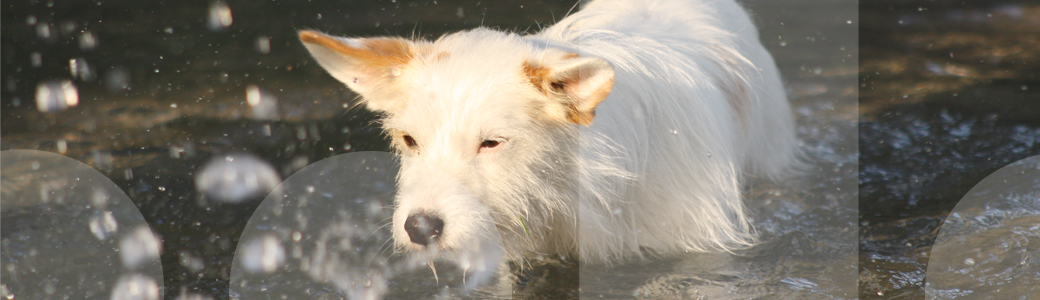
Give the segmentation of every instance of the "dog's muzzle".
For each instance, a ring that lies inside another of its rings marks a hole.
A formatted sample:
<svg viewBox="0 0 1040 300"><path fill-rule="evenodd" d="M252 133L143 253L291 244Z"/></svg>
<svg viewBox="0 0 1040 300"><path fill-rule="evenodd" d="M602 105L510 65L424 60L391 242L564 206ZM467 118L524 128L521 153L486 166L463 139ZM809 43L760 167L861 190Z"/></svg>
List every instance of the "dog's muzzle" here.
<svg viewBox="0 0 1040 300"><path fill-rule="evenodd" d="M409 216L404 223L404 228L412 242L419 245L427 246L442 234L444 226L444 222L441 218L425 213L420 212Z"/></svg>

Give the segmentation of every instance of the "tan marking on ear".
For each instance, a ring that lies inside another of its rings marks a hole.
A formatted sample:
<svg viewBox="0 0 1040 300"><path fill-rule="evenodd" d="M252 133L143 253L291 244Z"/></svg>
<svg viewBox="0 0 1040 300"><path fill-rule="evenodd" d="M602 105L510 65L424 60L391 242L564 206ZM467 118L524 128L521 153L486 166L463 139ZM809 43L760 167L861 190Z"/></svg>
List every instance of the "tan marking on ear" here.
<svg viewBox="0 0 1040 300"><path fill-rule="evenodd" d="M612 90L614 80L612 77L608 83L603 84L605 88L598 89L591 95L590 99L599 99L592 103L586 103L582 106L591 106L592 108L584 112L583 112L577 107L573 107L571 118L572 122L582 125L590 126L596 114L595 109L600 103L606 99ZM567 88L566 83L564 88Z"/></svg>
<svg viewBox="0 0 1040 300"><path fill-rule="evenodd" d="M551 96L547 91L546 87L544 86L549 74L549 69L534 65L529 62L525 61L522 66L522 69L525 75L533 85L548 96Z"/></svg>
<svg viewBox="0 0 1040 300"><path fill-rule="evenodd" d="M601 89L595 91L589 98L598 100L579 104L580 99L570 99L580 83L577 77L570 80L555 82L550 79L551 69L535 65L530 62L524 62L522 66L523 73L538 90L550 98L561 100L565 109L565 116L566 120L572 123L580 125L589 126L595 117L595 107L604 100L610 93L614 81L612 77L609 82L605 83ZM566 59L571 59L579 57L576 53L568 53L562 57ZM582 107L591 107L583 112Z"/></svg>
<svg viewBox="0 0 1040 300"><path fill-rule="evenodd" d="M300 40L306 43L318 44L347 56L360 60L367 69L377 71L395 66L406 65L416 52L416 49L412 49L410 42L400 38L369 38L362 41L362 47L351 47L342 41L327 35L308 30L304 30L299 33Z"/></svg>

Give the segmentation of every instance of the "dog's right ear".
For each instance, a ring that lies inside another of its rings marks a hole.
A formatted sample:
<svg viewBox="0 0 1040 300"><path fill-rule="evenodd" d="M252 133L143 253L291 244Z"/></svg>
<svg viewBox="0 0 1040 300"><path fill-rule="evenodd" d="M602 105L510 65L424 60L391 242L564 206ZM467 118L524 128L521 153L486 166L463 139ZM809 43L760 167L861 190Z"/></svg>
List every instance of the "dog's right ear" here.
<svg viewBox="0 0 1040 300"><path fill-rule="evenodd" d="M401 75L409 61L415 56L416 47L413 42L400 38L347 38L331 36L316 31L304 30L299 32L299 38L311 54L324 69L335 78L344 83L352 90L360 95L369 108L376 111L391 112L401 108L404 102L395 87L397 78Z"/></svg>
<svg viewBox="0 0 1040 300"><path fill-rule="evenodd" d="M613 85L615 73L611 65L602 59L590 57L581 57L576 54L567 53L562 60L549 62L542 65L524 64L524 70L532 83L547 95L559 101L564 108L565 119L575 124L589 126L595 116L595 109L611 92Z"/></svg>

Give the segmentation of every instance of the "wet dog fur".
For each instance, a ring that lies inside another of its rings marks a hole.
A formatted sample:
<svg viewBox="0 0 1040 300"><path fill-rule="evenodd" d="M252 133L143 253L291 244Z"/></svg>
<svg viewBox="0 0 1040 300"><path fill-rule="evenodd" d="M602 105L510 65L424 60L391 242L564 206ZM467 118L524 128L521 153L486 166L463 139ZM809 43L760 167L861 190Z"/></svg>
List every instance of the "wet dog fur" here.
<svg viewBox="0 0 1040 300"><path fill-rule="evenodd" d="M741 199L741 186L748 176L779 177L796 159L796 140L792 116L775 63L759 41L758 33L745 11L734 1L598 0L539 33L525 36L482 28L445 35L432 42L392 37L342 38L308 30L299 32L302 42L323 68L358 94L367 108L383 114L382 124L401 160L393 228L394 245L400 250L418 253L462 253L496 248L511 261L539 255L577 255L584 262L611 262L638 256L642 247L660 252L733 250L753 244L756 238Z"/></svg>

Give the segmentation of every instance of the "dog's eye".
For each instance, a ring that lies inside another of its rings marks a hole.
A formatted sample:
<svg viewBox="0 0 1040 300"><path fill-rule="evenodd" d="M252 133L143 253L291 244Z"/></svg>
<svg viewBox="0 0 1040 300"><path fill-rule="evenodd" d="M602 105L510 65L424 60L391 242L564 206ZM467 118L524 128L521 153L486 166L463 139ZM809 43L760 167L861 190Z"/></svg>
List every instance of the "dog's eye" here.
<svg viewBox="0 0 1040 300"><path fill-rule="evenodd" d="M478 151L480 153L486 153L488 152L497 150L504 142L503 140L492 140L488 139L490 140L484 140L480 145L480 147Z"/></svg>
<svg viewBox="0 0 1040 300"><path fill-rule="evenodd" d="M410 148L415 148L416 146L416 141L409 135L403 135L403 137L402 137L406 145Z"/></svg>

